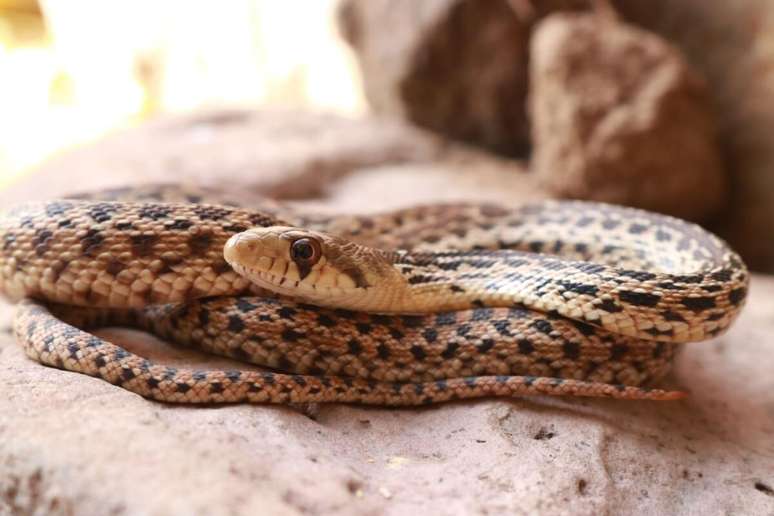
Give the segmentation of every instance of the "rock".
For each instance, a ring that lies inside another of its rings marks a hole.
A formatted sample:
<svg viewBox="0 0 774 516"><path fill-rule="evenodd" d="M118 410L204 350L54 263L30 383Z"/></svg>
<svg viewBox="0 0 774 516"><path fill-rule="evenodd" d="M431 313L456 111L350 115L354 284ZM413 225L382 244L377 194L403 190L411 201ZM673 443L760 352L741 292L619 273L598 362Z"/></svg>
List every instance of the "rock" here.
<svg viewBox="0 0 774 516"><path fill-rule="evenodd" d="M11 306L0 304L0 514L450 514L768 514L774 512L774 443L774 379L770 373L769 343L774 337L773 307L774 278L756 275L746 309L730 333L707 343L686 345L671 381L694 392L682 402L630 402L536 397L454 403L418 409L383 409L336 405L320 406L313 420L292 408L269 406L188 407L158 404L94 378L42 366L27 359L9 332ZM257 113L248 115L255 138L221 138L215 127L207 154L198 148L206 168L154 124L88 147L67 156L17 185L14 202L25 200L20 191L46 197L108 181L93 174L112 157L123 175L109 180L170 180L170 172L153 155L182 155L175 178L190 179L194 173L216 185L219 170L234 174L233 189L275 180L247 159L242 177L228 166L233 156L286 145L302 156L336 162L339 151L324 155L319 132L300 130L306 127L337 127L341 153L353 160L354 144L382 131L379 121L343 122L333 118L295 115L284 123ZM390 138L369 142L368 151L384 160L376 166L362 164L326 185L327 196L313 202L336 210L371 209L446 196L525 200L536 192L498 179L521 176L512 162L492 160L463 148L436 147L416 138L413 129L395 129ZM169 346L151 337L131 330L105 329L99 334L147 357L172 364L216 367L236 363ZM121 142L144 142L142 159L129 160L135 147ZM314 170L313 163L284 158L297 165L284 170ZM262 120L270 127L285 126L285 132L261 128ZM491 184L480 185L480 169ZM415 161L402 164L400 157L411 156Z"/></svg>
<svg viewBox="0 0 774 516"><path fill-rule="evenodd" d="M586 199L628 205L699 221L706 220L716 213L726 200L727 184L718 149L716 129L705 85L697 73L687 65L677 50L655 35L600 15L560 13L552 15L540 22L534 32L530 66L530 109L534 150L531 168L545 187L555 196Z"/></svg>
<svg viewBox="0 0 774 516"><path fill-rule="evenodd" d="M285 199L314 199L331 193L331 185L358 171L369 171L355 181L353 188L368 187L370 177L379 177L384 170L403 178L385 198L381 210L421 202L498 196L505 201L545 197L527 175L523 162L494 157L463 145L451 144L427 132L409 126L397 120L377 119L358 121L336 116L285 111L260 111L233 110L208 112L162 118L135 129L117 133L92 146L84 147L58 156L42 166L33 177L44 178L21 181L0 193L1 204L65 194L149 182L179 182L230 191L234 197L252 199L258 194ZM353 191L351 200L363 198ZM477 180L471 169L481 174Z"/></svg>
<svg viewBox="0 0 774 516"><path fill-rule="evenodd" d="M770 229L774 220L774 176L771 172L774 161L774 148L771 144L771 135L774 128L774 106L771 102L771 83L774 78L774 3L768 0L745 0L730 2L719 0L654 0L646 3L615 0L616 6L627 20L659 33L680 47L691 61L707 78L719 121L723 156L732 174L730 192L732 197L728 209L718 216L717 225L722 235L738 249L753 268L774 272L774 239L770 238Z"/></svg>
<svg viewBox="0 0 774 516"><path fill-rule="evenodd" d="M451 138L481 145L506 155L524 156L529 147L529 132L525 109L527 86L528 39L534 21L548 12L562 8L582 7L588 4L588 0L539 0L531 2L498 0L486 2L466 0L437 0L418 2L411 0L349 0L342 5L339 18L343 34L356 52L361 67L366 96L375 113L404 117L422 127L431 129Z"/></svg>

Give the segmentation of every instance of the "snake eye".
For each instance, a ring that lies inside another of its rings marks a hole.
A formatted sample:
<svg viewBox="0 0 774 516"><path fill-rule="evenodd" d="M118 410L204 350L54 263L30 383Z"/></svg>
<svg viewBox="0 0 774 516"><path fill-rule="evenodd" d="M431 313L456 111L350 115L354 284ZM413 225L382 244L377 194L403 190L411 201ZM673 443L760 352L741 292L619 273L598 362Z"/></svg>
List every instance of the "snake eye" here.
<svg viewBox="0 0 774 516"><path fill-rule="evenodd" d="M319 243L315 240L308 238L300 238L292 243L290 251L291 258L298 264L303 264L308 266L313 265L320 259L321 252Z"/></svg>

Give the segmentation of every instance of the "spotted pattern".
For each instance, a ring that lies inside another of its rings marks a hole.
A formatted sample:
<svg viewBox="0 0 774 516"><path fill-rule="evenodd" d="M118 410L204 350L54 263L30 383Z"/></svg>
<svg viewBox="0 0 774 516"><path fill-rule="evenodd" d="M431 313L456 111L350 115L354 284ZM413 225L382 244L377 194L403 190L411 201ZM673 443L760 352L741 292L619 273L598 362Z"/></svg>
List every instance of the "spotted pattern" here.
<svg viewBox="0 0 774 516"><path fill-rule="evenodd" d="M585 277L609 274L610 267L617 267L623 298L603 300L600 305L614 313L623 305L645 309L660 308L663 298L689 284L704 288L661 314L667 320L681 322L700 314L703 320L725 324L730 305L742 306L746 292L746 270L721 241L683 222L619 208L579 203L546 203L512 210L490 205L456 205L423 207L368 217L331 217L299 213L267 200L259 211L241 209L221 198L217 206L192 204L213 196L186 194L180 203L168 203L168 190L147 189L142 202L65 200L12 208L0 221L0 291L14 299L35 298L20 304L14 328L28 355L44 364L96 376L152 399L175 402L300 402L333 401L386 405L413 405L474 397L537 394L600 396L631 399L677 399L684 393L640 387L660 379L668 370L678 345L651 327L650 338L630 337L563 316L556 307L535 311L520 303L505 307L489 307L486 302L472 303L475 308L422 315L377 315L316 307L252 295L261 294L223 262L222 246L230 236L253 226L293 225L337 234L365 246L415 251L413 256L395 254L395 264L420 278L413 285L430 284L424 278L453 272L466 275L468 282L492 282L486 273L492 261L486 250L513 249L511 267L523 267L536 257L525 252L558 253ZM143 328L173 341L283 372L195 370L158 365L81 330L106 324L121 324ZM599 284L558 274L543 286L565 297L594 295ZM547 271L568 272L558 259L540 256ZM473 288L464 282L448 286L449 293ZM628 280L659 287L642 292ZM127 191L113 191L106 198L125 198ZM599 224L608 225L606 238L599 238Z"/></svg>

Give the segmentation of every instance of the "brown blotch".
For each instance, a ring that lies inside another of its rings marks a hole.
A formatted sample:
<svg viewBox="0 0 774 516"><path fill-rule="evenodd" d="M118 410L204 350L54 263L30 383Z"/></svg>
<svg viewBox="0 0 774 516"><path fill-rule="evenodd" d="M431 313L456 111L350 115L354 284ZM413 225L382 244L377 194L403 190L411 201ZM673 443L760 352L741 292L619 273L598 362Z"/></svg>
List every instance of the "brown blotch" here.
<svg viewBox="0 0 774 516"><path fill-rule="evenodd" d="M213 240L213 235L210 233L198 233L190 236L187 243L193 256L200 256L206 253L211 248Z"/></svg>
<svg viewBox="0 0 774 516"><path fill-rule="evenodd" d="M105 271L110 274L115 276L123 270L127 266L120 261L116 259L111 259L105 267Z"/></svg>
<svg viewBox="0 0 774 516"><path fill-rule="evenodd" d="M132 252L135 256L142 257L152 254L155 246L159 239L159 235L153 234L138 234L130 236Z"/></svg>

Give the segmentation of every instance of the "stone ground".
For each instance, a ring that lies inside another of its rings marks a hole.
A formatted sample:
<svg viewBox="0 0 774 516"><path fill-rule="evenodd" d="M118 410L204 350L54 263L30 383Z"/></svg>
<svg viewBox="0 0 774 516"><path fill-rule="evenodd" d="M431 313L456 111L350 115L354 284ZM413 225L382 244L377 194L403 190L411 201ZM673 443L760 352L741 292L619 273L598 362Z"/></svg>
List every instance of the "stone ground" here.
<svg viewBox="0 0 774 516"><path fill-rule="evenodd" d="M774 378L772 364L774 277L756 275L746 310L728 334L707 343L686 345L670 381L693 394L681 402L636 402L538 397L453 403L420 409L384 409L337 405L320 405L313 419L287 406L184 407L154 403L94 378L40 366L25 357L9 332L12 307L0 304L0 495L0 514L373 514L774 514ZM231 178L248 191L267 188L282 196L301 197L328 209L368 211L429 200L466 198L518 202L541 196L519 163L499 161L390 123L349 121L309 115L263 114L228 118L227 131L188 119L162 121L61 157L0 194L1 205L101 186L147 181ZM99 334L151 358L179 364L223 365L230 362L171 347L143 333L109 328ZM199 142L188 148L181 142L193 132ZM315 166L328 172L317 176Z"/></svg>

